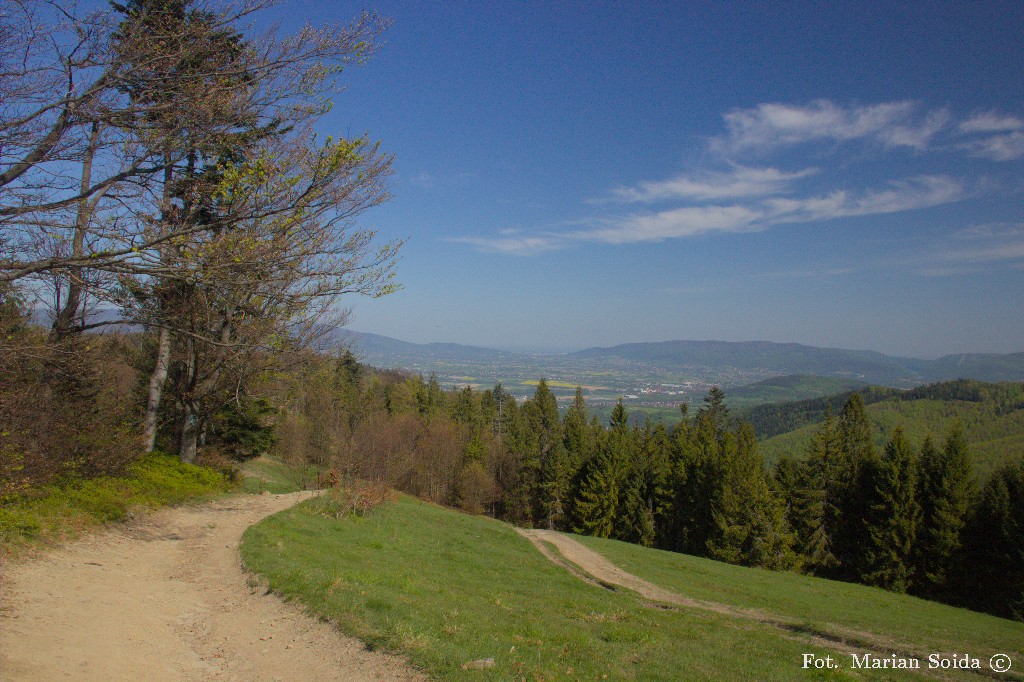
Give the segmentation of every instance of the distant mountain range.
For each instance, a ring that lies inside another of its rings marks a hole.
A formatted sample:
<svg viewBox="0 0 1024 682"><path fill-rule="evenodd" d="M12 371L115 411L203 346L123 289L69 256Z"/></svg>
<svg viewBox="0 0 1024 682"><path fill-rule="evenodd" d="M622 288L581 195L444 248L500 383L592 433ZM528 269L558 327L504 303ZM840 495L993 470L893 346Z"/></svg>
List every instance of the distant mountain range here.
<svg viewBox="0 0 1024 682"><path fill-rule="evenodd" d="M1006 354L956 354L929 360L889 356L878 352L823 348L802 345L764 342L674 341L659 342L623 344L609 348L593 348L573 353L571 357L593 359L600 358L628 360L675 370L691 367L730 368L745 370L763 369L783 375L797 374L848 378L868 383L896 386L905 386L961 378L971 378L986 381L1024 381L1024 353Z"/></svg>
<svg viewBox="0 0 1024 682"><path fill-rule="evenodd" d="M439 361L470 361L499 362L516 359L520 354L497 350L450 343L415 344L380 335L346 330L340 330L332 337L332 341L348 345L364 363L380 367L388 367L401 366L401 363L395 364L393 360L400 359L404 360L417 359L424 362Z"/></svg>
<svg viewBox="0 0 1024 682"><path fill-rule="evenodd" d="M596 347L572 353L553 355L524 354L450 343L414 344L379 335L345 330L337 333L336 340L349 344L365 363L383 367L397 367L444 362L466 361L480 363L556 366L569 367L580 364L606 363L610 366L632 365L677 373L739 370L778 375L814 375L896 387L906 387L961 378L989 381L1024 381L1024 353L1004 354L969 353L944 356L933 360L890 356L878 352L816 347L793 343L698 341L672 341L624 344L606 348Z"/></svg>

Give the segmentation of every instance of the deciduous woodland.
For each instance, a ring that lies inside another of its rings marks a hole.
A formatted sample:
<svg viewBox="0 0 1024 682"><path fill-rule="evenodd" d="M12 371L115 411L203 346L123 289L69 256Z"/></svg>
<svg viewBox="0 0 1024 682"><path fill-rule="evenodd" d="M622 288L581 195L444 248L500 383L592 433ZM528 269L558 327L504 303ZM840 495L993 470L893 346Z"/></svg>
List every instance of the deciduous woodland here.
<svg viewBox="0 0 1024 682"><path fill-rule="evenodd" d="M311 127L328 106L339 70L368 58L386 22L371 14L339 27L305 30L294 36L254 35L238 27L260 2L223 8L180 0L133 0L81 18L55 12L50 3L14 2L0 13L0 337L0 502L14 502L66 481L115 475L154 447L221 468L264 453L346 479L370 479L436 502L520 524L612 538L744 565L814 573L1024 619L1024 462L1009 464L979 484L961 428L955 424L915 449L898 429L883 449L876 448L860 395L854 395L820 428L805 458L787 458L767 471L752 426L732 418L720 390L714 388L692 414L683 408L675 425L632 425L621 402L606 425L589 416L581 390L563 416L545 382L521 404L503 389L443 391L436 380L362 366L350 353L323 354L310 350L312 341L339 322L338 305L347 294L389 294L398 243L381 243L355 220L384 199L391 158L367 137L320 140ZM111 322L134 324L132 333L86 333ZM97 319L97 307L117 311L116 320ZM32 321L48 308L49 328Z"/></svg>

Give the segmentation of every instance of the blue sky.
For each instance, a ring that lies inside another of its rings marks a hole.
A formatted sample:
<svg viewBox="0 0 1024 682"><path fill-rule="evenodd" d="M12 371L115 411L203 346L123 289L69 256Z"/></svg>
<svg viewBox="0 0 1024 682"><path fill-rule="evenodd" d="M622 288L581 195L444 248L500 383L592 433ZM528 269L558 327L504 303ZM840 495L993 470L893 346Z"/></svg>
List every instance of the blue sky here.
<svg viewBox="0 0 1024 682"><path fill-rule="evenodd" d="M397 156L392 202L363 216L385 239L408 237L397 272L405 290L381 299L352 299L352 328L418 342L447 341L509 349L564 350L626 342L677 339L763 340L865 349L925 358L953 352L1024 352L1024 3L636 3L386 2L368 6L394 20L380 52L368 66L351 71L323 130L336 134L369 134ZM276 11L318 22L356 14L361 4L291 2Z"/></svg>

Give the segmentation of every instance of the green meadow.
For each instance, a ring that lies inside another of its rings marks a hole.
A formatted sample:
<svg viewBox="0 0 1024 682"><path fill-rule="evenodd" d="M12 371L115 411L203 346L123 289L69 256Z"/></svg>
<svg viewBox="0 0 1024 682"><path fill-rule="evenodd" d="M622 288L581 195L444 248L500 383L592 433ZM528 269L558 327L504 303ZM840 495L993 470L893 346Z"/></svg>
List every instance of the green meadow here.
<svg viewBox="0 0 1024 682"><path fill-rule="evenodd" d="M885 679L928 679L928 671L850 670L848 656L827 637L870 641L878 652L966 652L979 655L1000 650L1020 662L1024 625L863 587L839 584L791 574L758 571L607 541L580 539L630 571L686 596L771 615L763 619L699 608L672 608L651 604L630 590L595 588L544 558L508 525L403 497L364 516L338 515L329 500L320 497L267 519L246 531L241 550L245 564L285 598L299 600L310 612L374 647L402 654L436 680L696 680ZM838 661L837 669L804 669L804 654ZM982 679L972 672L946 671L946 678Z"/></svg>

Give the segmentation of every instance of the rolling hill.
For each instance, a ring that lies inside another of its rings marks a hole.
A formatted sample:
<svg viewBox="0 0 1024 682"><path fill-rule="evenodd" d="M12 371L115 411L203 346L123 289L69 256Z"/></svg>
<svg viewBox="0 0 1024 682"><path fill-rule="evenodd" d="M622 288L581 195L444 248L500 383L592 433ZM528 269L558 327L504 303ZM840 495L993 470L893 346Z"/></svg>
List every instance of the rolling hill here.
<svg viewBox="0 0 1024 682"><path fill-rule="evenodd" d="M658 342L624 344L608 348L593 348L573 353L569 357L580 359L617 359L651 364L670 369L709 367L749 370L759 369L778 374L804 374L844 378L881 385L904 387L959 378L970 378L986 381L1024 381L1024 353L1003 355L989 354L968 354L952 355L930 360L889 356L877 352L813 347L795 343L695 341L666 341Z"/></svg>
<svg viewBox="0 0 1024 682"><path fill-rule="evenodd" d="M749 406L778 403L788 403L818 397L829 396L864 388L868 385L856 380L798 374L775 377L744 386L730 389L726 396L727 402L731 409L743 409Z"/></svg>
<svg viewBox="0 0 1024 682"><path fill-rule="evenodd" d="M532 378L557 376L564 380L601 370L610 370L639 377L698 377L711 384L734 387L769 378L787 375L810 375L840 380L854 386L859 383L907 388L932 382L968 378L984 381L1024 381L1024 354L957 354L930 360L889 356L879 352L815 347L793 343L698 341L672 341L624 344L612 347L596 347L565 354L528 354L449 343L415 344L379 335L339 329L329 340L330 345L349 345L363 362L380 367L401 367L417 371L442 371L454 364L489 365L498 373L505 369L537 373ZM799 392L788 394L785 390L774 392L779 398L789 399L799 397ZM593 383L578 378L579 383ZM781 389L797 387L780 385Z"/></svg>
<svg viewBox="0 0 1024 682"><path fill-rule="evenodd" d="M901 426L911 442L918 446L930 432L939 442L956 419L964 425L969 444L975 457L978 475L984 478L1001 464L1024 456L1024 383L1006 383L994 384L963 380L933 384L903 392L872 386L858 391L865 397L866 411L874 429L876 445L883 446L896 426ZM756 429L760 421L762 439L765 433L771 436L761 441L761 448L767 462L771 465L786 453L802 459L827 407L837 414L850 392L829 398L803 401L783 405L768 405L750 410ZM779 432L779 424L795 425L792 430Z"/></svg>

